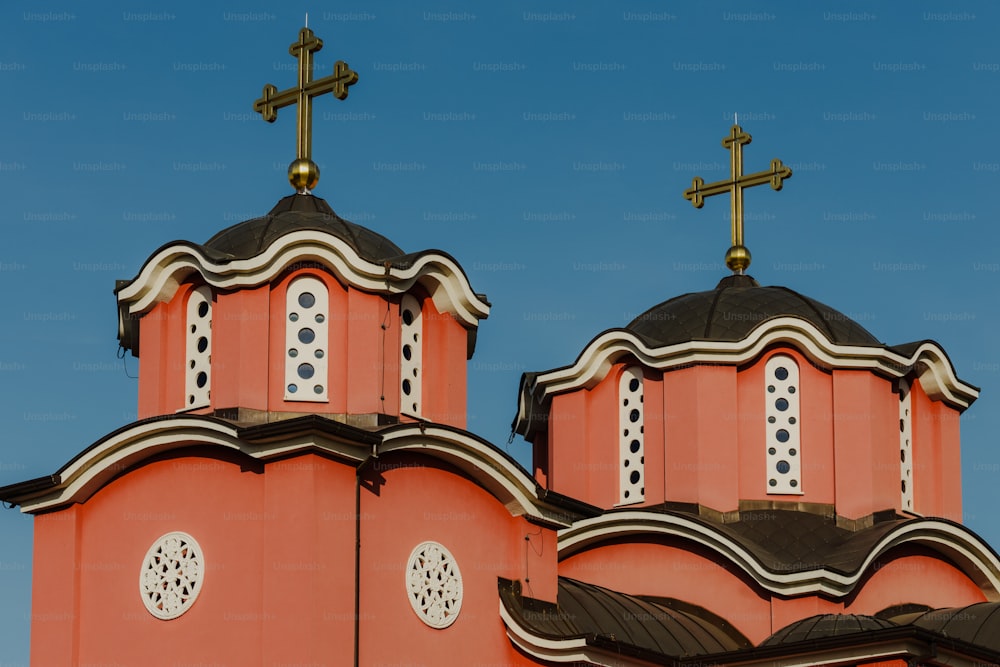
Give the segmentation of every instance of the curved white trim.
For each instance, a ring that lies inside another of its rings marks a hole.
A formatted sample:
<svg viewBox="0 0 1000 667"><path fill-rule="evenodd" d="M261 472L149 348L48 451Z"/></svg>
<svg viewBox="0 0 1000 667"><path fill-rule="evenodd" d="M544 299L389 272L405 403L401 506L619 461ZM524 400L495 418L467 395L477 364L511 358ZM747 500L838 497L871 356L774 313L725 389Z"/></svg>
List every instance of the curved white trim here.
<svg viewBox="0 0 1000 667"><path fill-rule="evenodd" d="M518 432L522 432L530 413L528 397L541 404L553 395L583 388L591 388L603 380L615 362L626 355L631 355L647 367L663 370L699 363L737 365L751 361L774 343L789 343L804 354L811 362L828 369L855 369L876 371L893 378L903 377L911 366L917 366L922 387L932 399L945 401L961 409L969 407L979 394L976 388L960 380L942 349L933 342L924 342L908 358L884 348L834 344L812 323L796 317L787 316L766 320L741 341L696 341L651 348L631 331L617 329L604 332L588 344L573 365L538 374L531 385L520 392L517 420Z"/></svg>
<svg viewBox="0 0 1000 667"><path fill-rule="evenodd" d="M554 640L543 637L518 623L506 608L501 598L498 611L507 630L507 635L511 642L529 655L549 662L595 665L606 667L648 667L649 661L634 660L627 656L598 649L588 645L585 638L564 639Z"/></svg>
<svg viewBox="0 0 1000 667"><path fill-rule="evenodd" d="M198 250L193 244L177 243L161 249L149 259L135 279L118 293L119 303L128 305L128 313L145 313L159 302L169 300L185 277L194 272L199 273L208 284L221 289L234 289L252 287L269 282L294 263L314 261L330 268L339 279L356 288L368 291L394 294L408 291L417 282L427 289L438 310L451 313L467 327L474 327L489 314L489 305L476 294L458 264L446 255L432 251L418 257L408 268L387 267L363 259L346 242L329 233L313 230L302 230L283 235L258 256L217 264Z"/></svg>
<svg viewBox="0 0 1000 667"><path fill-rule="evenodd" d="M95 445L65 466L59 473L60 482L55 486L18 500L22 512L33 513L84 501L123 470L159 453L197 444L222 447L262 461L313 449L319 449L359 463L371 453L370 445L347 444L310 433L276 440L272 442L249 444L239 439L237 427L206 418L185 417L139 422ZM384 441L376 448L379 455L403 451L425 453L459 468L501 501L513 516L524 516L559 527L571 526L573 518L565 509L550 504L540 498L533 478L488 443L469 434L427 424L412 424L383 431Z"/></svg>
<svg viewBox="0 0 1000 667"><path fill-rule="evenodd" d="M382 432L384 440L379 447L379 455L403 451L428 454L447 462L473 477L492 494L500 499L514 516L525 515L535 519L562 526L571 526L572 519L565 510L550 505L538 497L535 481L518 466L503 456L491 445L468 434L439 427L432 424L411 425Z"/></svg>
<svg viewBox="0 0 1000 667"><path fill-rule="evenodd" d="M517 622L500 599L499 605L501 618L511 642L530 656L554 663L567 663L622 667L647 667L652 663L586 645L585 638L554 640L541 636ZM926 647L924 642L904 638L890 641L879 641L877 645L869 645L862 641L860 646L835 647L821 651L798 651L786 655L767 654L763 657L746 657L738 663L744 667L775 667L808 667L819 665L852 664L867 663L925 653ZM948 657L947 664L965 667L973 667L980 663L967 659L965 655L953 653L946 647L939 647L940 655ZM714 654L699 656L704 664L722 664L712 658ZM678 659L683 656L670 656Z"/></svg>
<svg viewBox="0 0 1000 667"><path fill-rule="evenodd" d="M790 573L772 573L749 551L733 539L705 524L679 516L636 511L607 514L578 522L571 527L560 531L558 539L560 561L592 545L617 537L639 534L657 534L691 540L709 548L741 569L765 590L784 595L823 594L843 597L853 590L874 561L890 549L904 543L918 543L925 544L949 557L975 582L991 601L1000 600L1000 562L985 543L964 527L934 519L922 519L904 524L886 534L869 552L857 572L845 575L823 567Z"/></svg>

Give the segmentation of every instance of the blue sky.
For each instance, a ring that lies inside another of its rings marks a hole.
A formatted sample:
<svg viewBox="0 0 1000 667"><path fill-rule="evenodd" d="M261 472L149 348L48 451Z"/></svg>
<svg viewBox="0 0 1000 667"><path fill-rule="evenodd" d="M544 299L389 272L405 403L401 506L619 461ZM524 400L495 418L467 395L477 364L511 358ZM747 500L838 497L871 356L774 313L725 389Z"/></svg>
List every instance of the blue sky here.
<svg viewBox="0 0 1000 667"><path fill-rule="evenodd" d="M980 400L962 417L965 523L1000 546L1000 521L995 512L1000 455L994 448L1000 405L998 206L1000 52L995 38L1000 6L984 2L642 3L338 3L333 8L295 1L206 7L203 3L41 4L0 9L0 85L4 86L0 150L0 397L0 485L49 474L94 440L135 418L137 360L116 358L114 279L131 278L154 249L173 239L206 240L222 227L265 213L290 190L283 171L294 156L294 114L286 108L271 126L251 111L264 83L292 86L295 61L287 54L306 13L326 47L316 55L317 77L329 74L336 59L345 59L361 76L346 102L321 97L314 105L314 157L323 171L317 191L344 217L382 232L408 252L433 247L452 253L494 305L470 365L469 428L526 462L527 446L519 438L507 445L519 373L567 365L592 337L679 293L711 289L726 272L721 261L729 242L728 203L715 197L699 212L680 196L696 174L711 182L727 175L729 154L719 145L736 114L755 141L744 150L747 172L763 169L777 156L795 171L781 193L758 187L746 194L746 240L755 258L749 272L763 284L788 286L845 312L890 345L930 337L945 347L961 378L983 388ZM28 518L12 510L0 512L0 666L27 665L32 528Z"/></svg>

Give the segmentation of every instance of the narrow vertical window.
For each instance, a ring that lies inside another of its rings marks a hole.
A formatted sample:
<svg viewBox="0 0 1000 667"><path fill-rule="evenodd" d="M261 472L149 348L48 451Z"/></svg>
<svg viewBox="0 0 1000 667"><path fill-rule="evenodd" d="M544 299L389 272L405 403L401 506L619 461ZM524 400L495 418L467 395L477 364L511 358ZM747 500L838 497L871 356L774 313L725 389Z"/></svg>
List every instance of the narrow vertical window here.
<svg viewBox="0 0 1000 667"><path fill-rule="evenodd" d="M619 406L619 425L620 431L619 464L620 476L619 487L620 493L619 504L628 504L644 502L644 439L643 372L641 367L635 366L624 369L620 379L618 396Z"/></svg>
<svg viewBox="0 0 1000 667"><path fill-rule="evenodd" d="M328 369L327 365L329 301L328 291L324 283L316 277L307 276L295 279L289 285L286 295L285 378L284 398L288 401L305 401L328 402Z"/></svg>
<svg viewBox="0 0 1000 667"><path fill-rule="evenodd" d="M786 355L775 355L768 360L765 367L766 438L767 494L802 494L801 474L799 369L795 359Z"/></svg>
<svg viewBox="0 0 1000 667"><path fill-rule="evenodd" d="M401 328L400 373L400 412L415 416L420 416L422 407L422 329L421 304L419 300L410 294L405 294L400 303Z"/></svg>
<svg viewBox="0 0 1000 667"><path fill-rule="evenodd" d="M184 410L205 407L210 404L212 324L212 294L209 286L202 286L193 290L188 297L186 315L186 342L185 393Z"/></svg>
<svg viewBox="0 0 1000 667"><path fill-rule="evenodd" d="M899 399L900 461L901 509L908 511L913 511L912 443L911 402L909 382L902 378L899 382Z"/></svg>

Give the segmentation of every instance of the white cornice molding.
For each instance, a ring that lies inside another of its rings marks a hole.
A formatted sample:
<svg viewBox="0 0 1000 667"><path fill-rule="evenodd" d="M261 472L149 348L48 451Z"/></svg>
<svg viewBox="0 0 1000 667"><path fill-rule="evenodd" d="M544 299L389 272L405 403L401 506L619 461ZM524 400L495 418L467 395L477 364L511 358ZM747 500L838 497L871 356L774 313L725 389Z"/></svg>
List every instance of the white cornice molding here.
<svg viewBox="0 0 1000 667"><path fill-rule="evenodd" d="M558 639L548 639L521 625L509 612L501 599L499 606L499 612L507 630L507 636L513 644L529 655L542 660L557 663L567 663L592 665L604 667L648 667L653 663L638 660L616 653L601 650L587 644L586 638Z"/></svg>
<svg viewBox="0 0 1000 667"><path fill-rule="evenodd" d="M312 451L321 451L356 464L362 462L372 451L370 446L325 436L312 430L267 441L249 443L240 439L237 427L211 418L181 417L138 422L115 433L86 450L61 469L56 484L35 492L30 492L18 500L22 512L35 513L86 500L117 475L129 468L160 453L196 445L224 448L261 461ZM383 431L384 441L376 447L378 457L397 452L408 452L425 454L458 468L497 498L513 516L526 516L554 527L569 527L576 515L539 497L534 479L490 444L465 432L426 424L406 424Z"/></svg>
<svg viewBox="0 0 1000 667"><path fill-rule="evenodd" d="M789 655L770 654L765 657L753 657L751 652L744 660L733 661L734 654L711 654L703 656L706 664L723 664L715 657L726 659L725 664L743 667L812 667L819 665L864 664L923 655L927 650L926 642L910 638L867 641L864 632L857 635L857 645L820 650L810 647L796 651L789 644ZM551 662L621 667L646 667L652 663L588 645L585 638L550 639L521 624L508 610L501 599L499 606L500 616L505 625L508 637L513 644L532 657ZM940 647L940 656L947 656L947 664L957 667L971 667L984 664L973 660L949 647Z"/></svg>
<svg viewBox="0 0 1000 667"><path fill-rule="evenodd" d="M893 378L903 377L911 367L916 367L923 387L931 398L945 401L960 409L966 409L979 396L976 388L960 380L943 350L933 342L924 342L908 358L884 347L833 344L814 324L796 317L786 316L765 321L741 341L693 341L659 347L650 347L638 336L629 330L615 329L604 332L589 343L571 366L555 369L536 375L532 384L523 388L518 400L517 431L523 433L532 412L528 401L543 405L554 395L584 388L592 388L601 381L620 357L631 355L647 367L662 370L697 364L739 365L751 361L773 344L787 343L803 353L813 363L825 369L871 370Z"/></svg>
<svg viewBox="0 0 1000 667"><path fill-rule="evenodd" d="M745 546L707 524L680 516L640 511L610 513L577 522L571 527L560 531L558 540L560 560L610 539L635 535L662 535L693 541L704 546L741 569L760 586L771 593L786 595L824 594L839 597L847 596L854 590L874 561L892 548L907 543L922 544L948 557L978 586L991 601L1000 601L1000 560L978 536L959 525L935 519L922 519L905 523L887 533L872 547L856 572L847 575L822 567L787 573L770 572Z"/></svg>
<svg viewBox="0 0 1000 667"><path fill-rule="evenodd" d="M527 516L539 521L560 526L570 526L573 519L566 510L550 504L538 497L536 481L516 464L502 455L494 446L466 432L444 428L430 424L396 426L381 432L384 441L378 447L381 456L395 452L405 452L426 454L447 462L466 473L502 502L513 516Z"/></svg>
<svg viewBox="0 0 1000 667"><path fill-rule="evenodd" d="M463 325L472 328L489 315L490 306L475 293L459 265L447 255L434 251L414 255L413 264L406 268L388 267L363 259L346 242L331 234L313 230L300 230L280 237L262 253L250 258L217 263L200 251L199 246L184 242L171 244L157 251L145 264L136 278L118 293L119 304L127 304L130 314L144 314L159 302L169 300L186 277L197 272L208 284L220 289L234 289L254 287L271 281L289 266L304 262L315 262L330 268L340 280L361 290L393 294L405 292L418 283L427 289L439 311L453 314Z"/></svg>
<svg viewBox="0 0 1000 667"><path fill-rule="evenodd" d="M58 483L18 500L22 512L33 513L58 508L72 503L85 501L113 478L127 469L158 454L191 446L209 446L234 451L261 461L305 451L324 451L359 463L366 454L357 446L318 434L310 433L262 444L251 444L239 439L236 427L213 419L188 417L137 422L100 441L69 462L58 474Z"/></svg>

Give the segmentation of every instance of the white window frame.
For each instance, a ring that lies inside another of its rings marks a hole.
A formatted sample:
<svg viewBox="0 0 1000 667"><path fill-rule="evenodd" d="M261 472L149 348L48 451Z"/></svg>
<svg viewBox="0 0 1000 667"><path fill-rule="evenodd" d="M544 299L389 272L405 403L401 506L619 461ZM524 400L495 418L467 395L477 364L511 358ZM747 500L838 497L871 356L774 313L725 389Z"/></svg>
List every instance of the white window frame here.
<svg viewBox="0 0 1000 667"><path fill-rule="evenodd" d="M631 366L624 369L621 374L618 387L619 425L619 505L629 505L644 502L645 498L644 449L644 374L641 366Z"/></svg>
<svg viewBox="0 0 1000 667"><path fill-rule="evenodd" d="M212 292L209 286L203 285L192 290L187 299L185 323L186 349L185 364L185 389L183 410L203 408L210 406L212 331Z"/></svg>
<svg viewBox="0 0 1000 667"><path fill-rule="evenodd" d="M765 365L765 445L766 467L765 484L767 495L803 495L800 426L800 379L798 362L788 354L775 354L768 359Z"/></svg>
<svg viewBox="0 0 1000 667"><path fill-rule="evenodd" d="M329 377L328 368L329 346L329 292L325 283L313 275L304 275L291 280L286 291L285 326L285 344L284 348L285 364L283 395L285 401L304 402L329 402ZM307 377L300 375L300 366L304 372L309 365L314 371ZM302 305L309 302L305 295L312 295L312 305ZM311 330L313 334L311 340L303 330Z"/></svg>

